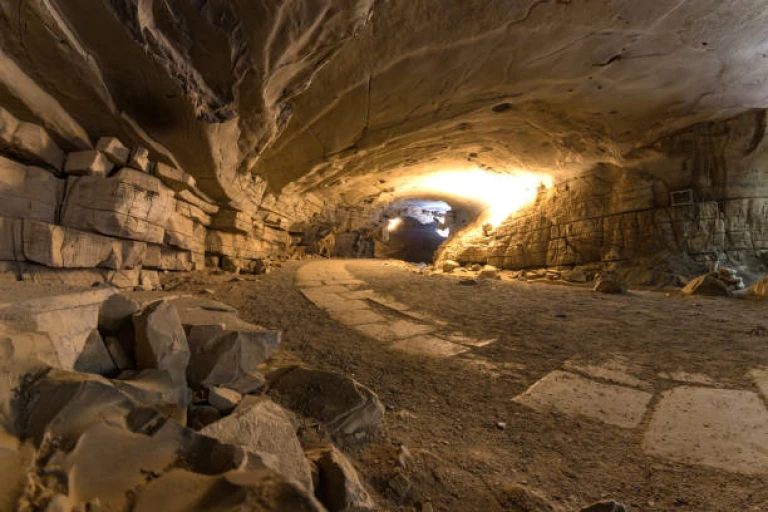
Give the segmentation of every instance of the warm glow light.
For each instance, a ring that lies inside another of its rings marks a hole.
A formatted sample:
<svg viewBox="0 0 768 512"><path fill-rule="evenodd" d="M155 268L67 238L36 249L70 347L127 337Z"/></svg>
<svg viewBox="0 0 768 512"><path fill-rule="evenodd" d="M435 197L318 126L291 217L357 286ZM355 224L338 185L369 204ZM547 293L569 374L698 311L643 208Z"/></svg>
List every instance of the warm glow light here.
<svg viewBox="0 0 768 512"><path fill-rule="evenodd" d="M402 219L398 217L398 218L389 219L387 227L388 231L392 232L393 231L402 223Z"/></svg>
<svg viewBox="0 0 768 512"><path fill-rule="evenodd" d="M422 176L407 184L402 191L407 190L412 193L437 194L479 201L488 207L482 221L496 227L511 214L535 200L540 185L551 186L550 176L521 172L514 174L495 173L476 169L443 171Z"/></svg>

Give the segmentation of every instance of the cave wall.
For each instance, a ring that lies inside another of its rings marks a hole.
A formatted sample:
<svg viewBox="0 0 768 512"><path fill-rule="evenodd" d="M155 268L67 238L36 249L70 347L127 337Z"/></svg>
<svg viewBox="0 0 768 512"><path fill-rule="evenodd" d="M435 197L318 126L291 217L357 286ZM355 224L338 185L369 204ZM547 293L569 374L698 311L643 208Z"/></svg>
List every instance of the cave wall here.
<svg viewBox="0 0 768 512"><path fill-rule="evenodd" d="M578 177L558 183L529 206L513 214L487 237L465 232L452 237L441 249L438 260L453 259L465 263L486 263L507 269L568 266L617 262L683 255L702 266L711 260L758 264L768 259L768 147L765 136L765 110L754 110L723 122L699 124L670 136L636 152L633 165L625 167L601 164ZM672 204L671 193L681 191L690 201Z"/></svg>
<svg viewBox="0 0 768 512"><path fill-rule="evenodd" d="M194 178L180 169L148 159L146 149L125 147L118 139L107 137L99 139L96 150L64 152L43 127L20 120L0 107L0 267L22 274L40 266L57 270L94 269L89 278L107 282L120 287L156 287L158 270L187 271L209 267L256 272L264 267L264 259L285 257L294 242L288 227L293 222L277 202L268 203L254 215L221 206L199 189ZM308 196L303 201L293 198L290 214L305 216L319 210L323 205Z"/></svg>

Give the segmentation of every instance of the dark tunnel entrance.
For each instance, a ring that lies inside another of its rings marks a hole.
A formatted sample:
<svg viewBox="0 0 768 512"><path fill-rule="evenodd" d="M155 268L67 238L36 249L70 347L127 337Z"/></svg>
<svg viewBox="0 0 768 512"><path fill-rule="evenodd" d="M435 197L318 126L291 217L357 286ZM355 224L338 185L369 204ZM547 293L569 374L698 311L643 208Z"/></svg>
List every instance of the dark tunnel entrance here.
<svg viewBox="0 0 768 512"><path fill-rule="evenodd" d="M441 244L445 241L455 224L455 213L450 205L443 201L416 199L400 200L388 206L383 212L383 216L387 223L386 227L387 233L386 240L376 243L375 254L376 258L392 258L417 263L429 263L433 261L435 252Z"/></svg>

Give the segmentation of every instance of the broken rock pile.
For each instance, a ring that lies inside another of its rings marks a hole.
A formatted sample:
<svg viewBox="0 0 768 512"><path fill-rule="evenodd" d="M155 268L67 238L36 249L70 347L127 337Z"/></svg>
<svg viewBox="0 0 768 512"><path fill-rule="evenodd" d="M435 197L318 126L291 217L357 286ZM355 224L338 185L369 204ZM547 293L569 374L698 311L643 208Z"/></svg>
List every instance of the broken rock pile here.
<svg viewBox="0 0 768 512"><path fill-rule="evenodd" d="M0 325L0 369L9 376L0 385L0 470L4 476L0 489L0 510L82 510L189 511L206 509L207 503L227 504L223 509L314 511L371 510L375 504L349 460L333 445L303 446L297 435L297 415L309 414L312 421L326 421L328 430L346 435L373 430L383 415L383 408L373 392L343 375L295 367L275 371L265 379L256 368L270 358L280 341L280 334L243 321L231 307L208 299L143 292L120 294L105 288L0 306L6 322ZM68 315L79 323L58 335L52 326ZM72 304L81 304L76 316ZM267 396L268 382L275 387ZM269 398L280 396L281 405Z"/></svg>

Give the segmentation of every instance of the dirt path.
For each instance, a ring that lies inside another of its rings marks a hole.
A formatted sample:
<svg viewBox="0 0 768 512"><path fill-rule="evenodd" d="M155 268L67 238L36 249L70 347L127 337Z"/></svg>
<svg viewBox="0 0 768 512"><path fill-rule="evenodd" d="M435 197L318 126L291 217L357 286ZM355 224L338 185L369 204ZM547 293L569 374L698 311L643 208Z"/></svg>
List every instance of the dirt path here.
<svg viewBox="0 0 768 512"><path fill-rule="evenodd" d="M442 323L438 334L459 332L473 339L498 341L448 357L409 354L336 321L321 307L307 299L295 282L300 263L288 263L278 272L237 282L227 275L190 274L170 277L166 284L188 290L212 289L217 298L238 308L246 320L284 331L282 357L295 357L315 366L348 374L375 390L389 410L373 442L347 450L388 509L409 511L429 500L438 511L538 510L517 486L539 493L567 511L606 498L620 500L636 511L703 511L768 510L768 485L761 467L768 458L764 445L739 455L740 443L709 460L698 451L675 453L676 445L718 439L718 414L702 428L704 439L670 431L663 411L686 415L702 389L705 409L712 393L734 393L734 400L720 400L727 413L726 428L747 420L747 448L764 439L765 401L751 372L768 367L768 324L763 303L726 299L668 297L661 293L635 292L625 296L599 295L586 289L519 282L483 281L476 286L462 286L449 277L419 275L384 261L339 262L347 272L366 286L350 284L352 292L362 287ZM401 470L413 485L403 496L393 491L387 483ZM402 314L373 303L371 309L385 316ZM589 406L593 391L605 400L602 405ZM627 412L635 397L642 403ZM683 406L674 401L683 392Z"/></svg>

